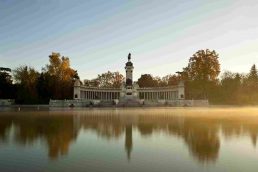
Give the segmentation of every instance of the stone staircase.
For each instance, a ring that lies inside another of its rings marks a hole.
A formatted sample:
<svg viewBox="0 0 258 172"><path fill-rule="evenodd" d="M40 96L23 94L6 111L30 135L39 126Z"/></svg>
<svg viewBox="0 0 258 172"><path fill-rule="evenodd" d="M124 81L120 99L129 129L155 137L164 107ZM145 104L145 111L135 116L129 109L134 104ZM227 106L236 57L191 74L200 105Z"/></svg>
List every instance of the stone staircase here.
<svg viewBox="0 0 258 172"><path fill-rule="evenodd" d="M141 106L140 101L137 99L120 99L118 105L116 106L123 107L134 107Z"/></svg>
<svg viewBox="0 0 258 172"><path fill-rule="evenodd" d="M101 100L99 104L99 106L104 107L112 107L114 104L115 103L111 100Z"/></svg>

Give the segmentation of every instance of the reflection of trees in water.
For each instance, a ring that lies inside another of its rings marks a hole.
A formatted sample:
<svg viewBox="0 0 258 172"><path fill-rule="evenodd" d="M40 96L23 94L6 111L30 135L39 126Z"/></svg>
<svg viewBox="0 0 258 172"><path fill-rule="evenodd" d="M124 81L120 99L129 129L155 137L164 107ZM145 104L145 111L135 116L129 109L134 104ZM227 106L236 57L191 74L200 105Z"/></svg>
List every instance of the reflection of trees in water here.
<svg viewBox="0 0 258 172"><path fill-rule="evenodd" d="M15 129L15 136L14 138L17 143L22 145L33 144L34 141L41 139L46 142L48 147L49 153L49 157L54 159L61 155L67 154L70 144L72 140L76 139L77 132L74 127L73 122L73 116L48 116L26 115L18 115L13 117L12 115L11 120L14 125ZM9 122L1 117L1 122L7 124ZM1 132L5 130L1 129L0 135L4 134ZM10 127L11 122L8 126Z"/></svg>
<svg viewBox="0 0 258 172"><path fill-rule="evenodd" d="M195 157L196 157L201 161L214 161L217 159L219 151L220 143L218 135L218 127L211 122L207 121L194 121L191 119L186 119L184 123L178 131L181 135L189 147L189 149Z"/></svg>
<svg viewBox="0 0 258 172"><path fill-rule="evenodd" d="M10 129L12 121L12 118L9 116L0 116L0 120L1 118L0 123L0 141L5 141L7 139L8 133Z"/></svg>
<svg viewBox="0 0 258 172"><path fill-rule="evenodd" d="M253 119L253 121L242 121L240 120L236 121L227 119L220 122L222 123L221 127L223 134L224 135L226 139L230 139L230 138L235 136L246 135L250 136L250 138L254 147L256 146L258 134L258 123L257 125L258 119Z"/></svg>
<svg viewBox="0 0 258 172"><path fill-rule="evenodd" d="M144 116L139 118L138 130L144 135L148 134L152 134L153 131L165 132L169 134L175 135L179 137L182 137L185 142L188 146L190 151L194 157L203 162L206 161L213 161L217 159L220 145L218 134L218 128L216 124L214 126L213 122L207 121L203 121L202 119L190 118L182 118L173 116L167 117L169 116L163 116Z"/></svg>
<svg viewBox="0 0 258 172"><path fill-rule="evenodd" d="M223 136L227 138L242 135L249 135L254 146L256 145L258 131L258 127L257 123L251 123L239 118L234 119L222 118L216 118L194 117L166 114L168 113L159 113L155 112L146 114L122 114L111 112L107 114L104 112L95 111L85 114L64 115L49 113L52 115L15 115L11 116L5 115L0 116L0 140L5 140L7 136L11 124L14 124L15 132L15 142L22 144L30 144L39 139L43 140L47 143L50 158L56 158L60 155L67 154L71 142L77 138L77 134L80 128L96 132L96 134L105 139L117 139L124 135L125 137L125 149L127 153L128 159L130 159L133 146L133 128L138 129L142 136L149 136L155 133L161 132L171 135L175 135L182 138L188 147L191 154L200 162L215 161L218 157L220 145L219 131L222 131Z"/></svg>
<svg viewBox="0 0 258 172"><path fill-rule="evenodd" d="M86 130L90 130L89 129L96 132L97 134L103 138L110 139L118 138L122 135L124 131L124 127L121 123L120 118L117 116L112 116L106 115L108 116L90 115L86 115L88 116L80 116L80 122L79 122L82 128Z"/></svg>

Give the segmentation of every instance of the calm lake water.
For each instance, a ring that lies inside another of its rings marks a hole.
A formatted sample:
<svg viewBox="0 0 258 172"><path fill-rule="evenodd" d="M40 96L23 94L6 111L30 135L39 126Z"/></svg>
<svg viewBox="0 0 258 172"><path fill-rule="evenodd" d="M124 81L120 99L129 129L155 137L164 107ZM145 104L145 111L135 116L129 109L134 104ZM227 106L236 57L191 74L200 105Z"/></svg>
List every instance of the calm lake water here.
<svg viewBox="0 0 258 172"><path fill-rule="evenodd" d="M257 146L258 126L258 108L226 108L154 108L88 109L59 109L43 110L23 109L19 112L15 109L2 109L0 113L0 172L54 171L101 171L105 172L110 171L134 171L149 172L153 171L162 172L170 171L183 172L219 171L246 172L258 172L258 150Z"/></svg>

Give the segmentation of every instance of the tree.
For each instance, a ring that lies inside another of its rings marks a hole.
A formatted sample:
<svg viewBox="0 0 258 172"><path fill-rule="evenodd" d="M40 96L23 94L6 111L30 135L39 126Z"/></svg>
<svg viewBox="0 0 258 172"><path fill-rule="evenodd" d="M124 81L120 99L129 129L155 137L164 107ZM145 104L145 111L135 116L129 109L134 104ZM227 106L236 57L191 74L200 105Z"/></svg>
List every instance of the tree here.
<svg viewBox="0 0 258 172"><path fill-rule="evenodd" d="M174 75L169 75L168 80L169 81L167 81L169 86L176 85L178 84L181 79L182 78L178 75L172 74Z"/></svg>
<svg viewBox="0 0 258 172"><path fill-rule="evenodd" d="M220 66L218 58L218 54L214 51L215 50L211 51L208 49L204 50L200 50L195 53L191 58L190 56L189 62L187 67L183 68L182 77L189 82L185 85L189 86L188 91L191 92L191 98L208 98L209 96L210 87L211 88L218 83L218 76L220 72Z"/></svg>
<svg viewBox="0 0 258 172"><path fill-rule="evenodd" d="M144 74L138 79L138 83L139 87L156 87L158 86L158 82L152 75L148 74Z"/></svg>
<svg viewBox="0 0 258 172"><path fill-rule="evenodd" d="M16 82L17 83L18 83L30 86L31 85L33 85L36 81L39 75L39 74L34 68L26 66L21 66L19 67L14 70L13 71L13 75Z"/></svg>
<svg viewBox="0 0 258 172"><path fill-rule="evenodd" d="M49 57L49 64L42 70L45 72L49 74L51 78L50 81L50 85L54 86L50 88L53 90L51 98L56 99L69 99L73 97L73 84L75 79L79 79L79 77L77 71L71 68L70 65L70 61L68 57L61 56L60 53L57 53L53 52Z"/></svg>
<svg viewBox="0 0 258 172"><path fill-rule="evenodd" d="M53 86L55 85L51 85L51 76L47 73L41 72L40 76L38 78L37 87L36 85L38 95L39 103L45 104L49 103L49 99L52 97L53 93Z"/></svg>
<svg viewBox="0 0 258 172"><path fill-rule="evenodd" d="M214 51L211 51L208 49L204 50L200 50L195 53L192 57L190 57L188 65L186 69L186 73L187 72L190 79L192 80L211 81L215 81L217 78L220 72L220 65L218 59L219 58L217 53L213 50Z"/></svg>
<svg viewBox="0 0 258 172"><path fill-rule="evenodd" d="M252 104L257 104L258 102L258 75L256 67L256 65L253 65L250 70L250 71L243 80L243 85L241 89L241 93L242 93L241 97L241 101L245 103Z"/></svg>
<svg viewBox="0 0 258 172"><path fill-rule="evenodd" d="M10 74L11 70L12 69L8 68L0 67L0 98L14 98L14 88L12 84L12 78Z"/></svg>
<svg viewBox="0 0 258 172"><path fill-rule="evenodd" d="M155 85L158 87L166 87L168 85L167 80L165 77L162 77L162 78L158 76L154 77L153 76L154 83L157 83Z"/></svg>
<svg viewBox="0 0 258 172"><path fill-rule="evenodd" d="M228 104L232 104L237 103L238 96L239 94L239 90L241 86L241 82L242 78L240 74L238 73L233 73L229 71L227 71L223 73L221 79L221 86L220 90L221 94L219 94L220 98L220 101ZM217 93L218 95L218 92Z"/></svg>
<svg viewBox="0 0 258 172"><path fill-rule="evenodd" d="M38 97L37 89L36 88L39 75L39 74L34 68L26 66L21 66L13 70L13 75L16 82L17 88L17 102L20 103L37 103Z"/></svg>
<svg viewBox="0 0 258 172"><path fill-rule="evenodd" d="M248 80L256 83L257 85L258 83L258 72L256 68L256 65L255 64L251 67L250 72L248 75Z"/></svg>
<svg viewBox="0 0 258 172"><path fill-rule="evenodd" d="M97 82L99 87L103 87L116 88L120 88L124 79L123 75L118 72L112 72L108 71L108 72L100 74L98 76L95 80L95 82Z"/></svg>
<svg viewBox="0 0 258 172"><path fill-rule="evenodd" d="M70 66L70 61L68 57L64 57L64 56L61 57L60 53L58 53L52 52L52 53L49 57L49 63L51 64L46 65L46 67L44 70L48 72L51 76L55 76L58 80L63 81L70 81L71 79L78 78L78 76L77 71L73 70Z"/></svg>
<svg viewBox="0 0 258 172"><path fill-rule="evenodd" d="M88 87L99 87L99 82L97 78L90 80L89 79L85 79L83 82L84 85Z"/></svg>

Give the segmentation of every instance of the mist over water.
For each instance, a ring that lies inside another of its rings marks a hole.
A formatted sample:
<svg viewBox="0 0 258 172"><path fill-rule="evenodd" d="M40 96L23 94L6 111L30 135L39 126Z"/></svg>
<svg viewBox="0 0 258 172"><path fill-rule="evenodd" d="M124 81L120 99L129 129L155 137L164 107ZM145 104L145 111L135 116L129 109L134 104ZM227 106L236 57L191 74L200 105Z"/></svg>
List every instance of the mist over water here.
<svg viewBox="0 0 258 172"><path fill-rule="evenodd" d="M0 171L115 171L247 171L256 171L258 167L258 151L257 147L258 125L258 107L208 107L206 108L127 108L115 109L110 108L104 109L59 109L43 110L23 109L19 112L14 109L3 110L0 114Z"/></svg>

